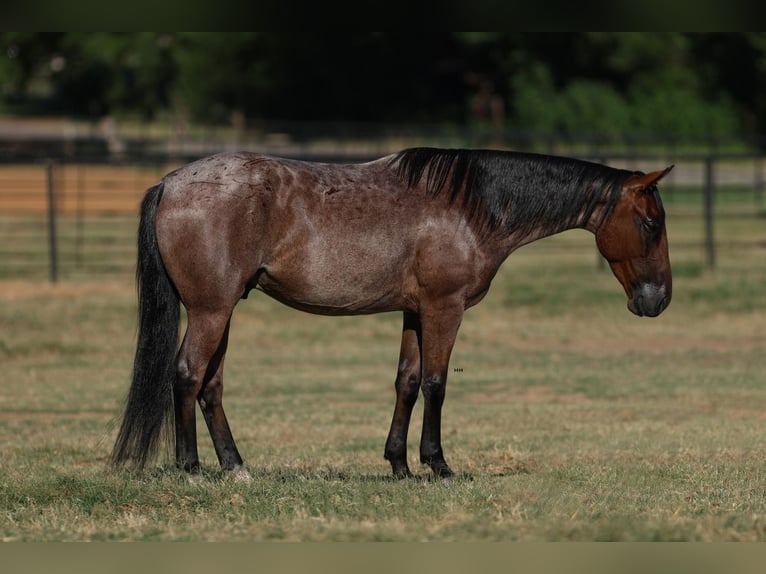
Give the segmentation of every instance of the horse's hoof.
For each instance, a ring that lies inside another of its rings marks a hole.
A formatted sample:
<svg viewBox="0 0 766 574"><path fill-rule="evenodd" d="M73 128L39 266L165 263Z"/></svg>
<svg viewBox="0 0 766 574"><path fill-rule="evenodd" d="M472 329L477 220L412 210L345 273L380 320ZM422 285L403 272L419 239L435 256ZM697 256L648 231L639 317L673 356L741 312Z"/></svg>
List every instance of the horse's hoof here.
<svg viewBox="0 0 766 574"><path fill-rule="evenodd" d="M453 472L445 462L441 461L440 462L434 463L430 465L433 472L435 476L439 478L444 479L450 478L454 476Z"/></svg>
<svg viewBox="0 0 766 574"><path fill-rule="evenodd" d="M414 476L409 469L405 467L406 468L394 470L393 475L395 479L402 480L413 478Z"/></svg>
<svg viewBox="0 0 766 574"><path fill-rule="evenodd" d="M249 471L242 465L239 465L231 470L229 475L234 483L245 483L250 484L253 480L253 478Z"/></svg>
<svg viewBox="0 0 766 574"><path fill-rule="evenodd" d="M199 485L205 482L204 476L199 472L193 472L195 473L190 473L185 476L187 476L187 480L190 485Z"/></svg>

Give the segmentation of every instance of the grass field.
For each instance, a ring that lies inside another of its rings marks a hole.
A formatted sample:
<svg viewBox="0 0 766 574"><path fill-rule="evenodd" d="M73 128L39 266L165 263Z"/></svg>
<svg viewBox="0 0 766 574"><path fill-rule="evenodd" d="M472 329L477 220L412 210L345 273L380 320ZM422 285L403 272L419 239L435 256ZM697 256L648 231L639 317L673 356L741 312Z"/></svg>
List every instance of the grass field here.
<svg viewBox="0 0 766 574"><path fill-rule="evenodd" d="M429 480L391 481L381 454L393 401L392 384L399 326L398 316L332 319L306 316L258 296L242 304L235 318L227 375L227 404L234 431L257 481L249 485L236 484L217 473L207 437L201 437L207 479L196 485L164 466L140 478L106 472L105 463L132 356L134 300L129 281L52 287L10 282L2 285L2 354L6 381L0 402L0 523L5 540L232 540L255 539L326 540L542 539L547 540L635 539L764 540L766 501L763 437L766 397L763 359L766 277L763 268L676 277L676 299L665 315L652 321L630 317L614 279L594 271L590 261L547 261L534 257L533 246L508 261L487 302L468 313L451 364L462 371L451 376L445 413L445 445L449 461L466 476L447 482ZM417 453L417 414L410 449Z"/></svg>
<svg viewBox="0 0 766 574"><path fill-rule="evenodd" d="M410 434L411 466L419 478L395 482L382 453L394 401L393 383L400 328L399 315L335 318L316 317L290 310L259 294L241 303L235 314L227 363L225 404L236 439L255 480L246 485L221 474L199 418L203 480L191 483L164 459L142 476L111 472L106 465L130 372L135 334L135 297L130 270L117 270L104 279L80 279L53 286L40 281L0 280L0 359L5 377L0 394L0 537L4 540L285 540L289 541L560 540L637 540L766 541L766 358L766 273L763 219L720 220L716 232L735 246L719 253L716 270L704 270L699 248L673 249L697 238L699 221L672 217L689 206L671 198L668 203L675 300L659 319L639 319L628 313L621 287L607 270L598 269L591 235L574 231L529 246L508 258L486 300L466 314L453 356L443 423L445 453L458 478L434 481L416 459L422 403L417 404ZM746 237L750 248L735 248Z"/></svg>

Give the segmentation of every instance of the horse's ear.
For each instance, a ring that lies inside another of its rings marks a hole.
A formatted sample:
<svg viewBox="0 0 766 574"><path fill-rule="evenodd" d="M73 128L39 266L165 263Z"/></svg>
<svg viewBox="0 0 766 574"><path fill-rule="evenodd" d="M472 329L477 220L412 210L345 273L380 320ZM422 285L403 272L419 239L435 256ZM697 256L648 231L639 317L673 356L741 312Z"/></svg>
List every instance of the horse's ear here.
<svg viewBox="0 0 766 574"><path fill-rule="evenodd" d="M641 175L633 175L628 178L624 184L624 188L633 191L641 191L650 189L674 168L674 164L662 170L656 171Z"/></svg>

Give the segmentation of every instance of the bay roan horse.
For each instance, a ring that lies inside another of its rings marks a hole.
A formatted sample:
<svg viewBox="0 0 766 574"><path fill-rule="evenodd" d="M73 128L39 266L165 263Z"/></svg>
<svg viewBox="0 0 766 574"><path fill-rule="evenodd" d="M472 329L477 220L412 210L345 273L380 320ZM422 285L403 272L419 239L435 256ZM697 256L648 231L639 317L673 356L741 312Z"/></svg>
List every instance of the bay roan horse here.
<svg viewBox="0 0 766 574"><path fill-rule="evenodd" d="M594 232L597 245L627 294L629 310L639 316L658 316L671 300L671 278L664 212L656 184L672 168L646 174L568 158L500 151L416 148L363 164L342 165L303 162L248 153L224 153L196 161L169 174L147 192L142 203L138 237L139 332L132 380L124 416L112 455L113 464L132 462L142 468L157 449L163 426L175 426L175 464L191 473L199 468L195 415L199 403L222 468L246 473L222 407L223 369L231 316L237 303L255 288L292 307L315 314L348 315L403 311L403 326L393 418L384 451L396 477L411 476L407 461L407 436L412 410L420 391L425 399L419 459L441 478L452 474L441 448L441 415L451 351L465 310L482 300L502 262L519 246L575 227ZM187 329L179 350L180 300L187 312Z"/></svg>

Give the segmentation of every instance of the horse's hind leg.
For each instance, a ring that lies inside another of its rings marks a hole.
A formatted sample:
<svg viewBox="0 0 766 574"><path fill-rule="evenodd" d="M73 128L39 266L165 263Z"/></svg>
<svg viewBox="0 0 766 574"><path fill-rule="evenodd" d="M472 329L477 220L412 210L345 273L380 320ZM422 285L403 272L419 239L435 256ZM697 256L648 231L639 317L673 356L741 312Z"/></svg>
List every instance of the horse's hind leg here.
<svg viewBox="0 0 766 574"><path fill-rule="evenodd" d="M407 437L412 411L419 393L421 377L420 344L420 322L417 315L405 312L399 362L395 385L396 393L396 404L388 437L386 443L384 456L391 463L394 476L398 478L404 478L412 476L407 463Z"/></svg>
<svg viewBox="0 0 766 574"><path fill-rule="evenodd" d="M216 354L218 364L216 372L210 380L204 383L201 391L198 396L198 401L202 410L221 467L225 470L236 470L240 479L249 477L243 466L243 462L237 448L222 406L223 384L223 373L225 356L228 340L230 322L228 322L225 329L224 334Z"/></svg>
<svg viewBox="0 0 766 574"><path fill-rule="evenodd" d="M174 389L175 422L176 432L176 463L178 467L190 471L198 470L199 463L196 434L196 405L198 400L206 396L207 400L203 411L213 422L225 420L221 406L223 359L226 352L228 328L231 309L226 309L215 312L206 311L202 312L191 309L188 313L188 327L177 358L177 374ZM242 464L235 446L233 450L224 448L227 462L236 461L234 465ZM225 432L220 436L231 436L226 423ZM207 384L214 383L207 391ZM231 438L230 445L234 444Z"/></svg>

